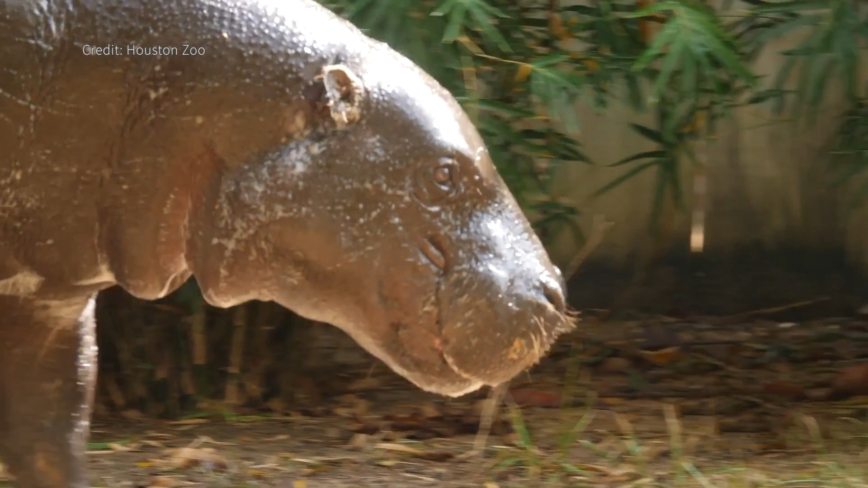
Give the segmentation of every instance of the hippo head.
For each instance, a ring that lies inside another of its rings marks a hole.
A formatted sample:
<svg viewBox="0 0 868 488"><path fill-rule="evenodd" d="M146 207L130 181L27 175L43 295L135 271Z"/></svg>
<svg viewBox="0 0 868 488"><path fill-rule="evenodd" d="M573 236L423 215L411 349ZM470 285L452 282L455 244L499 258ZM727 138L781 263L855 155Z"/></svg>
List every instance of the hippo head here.
<svg viewBox="0 0 868 488"><path fill-rule="evenodd" d="M310 79L322 103L319 110L328 122L271 152L268 156L222 182L218 236L212 242L225 251L214 280L199 280L208 302L225 306L254 298L274 301L303 316L337 326L390 367L423 390L455 397L488 385L502 384L539 360L560 333L570 330L574 321L566 314L564 282L493 164L480 135L454 98L431 77L383 44L372 42L362 62L323 63ZM299 112L300 122L304 125L306 114Z"/></svg>

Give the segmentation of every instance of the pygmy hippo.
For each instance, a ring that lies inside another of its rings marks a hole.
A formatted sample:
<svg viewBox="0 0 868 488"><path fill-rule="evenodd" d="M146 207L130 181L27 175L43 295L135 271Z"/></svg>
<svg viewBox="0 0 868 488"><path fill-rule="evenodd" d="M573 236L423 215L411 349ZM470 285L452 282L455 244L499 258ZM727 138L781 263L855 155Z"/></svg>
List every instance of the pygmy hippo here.
<svg viewBox="0 0 868 488"><path fill-rule="evenodd" d="M494 167L481 137L452 95L413 63L310 0L0 0L0 457L22 487L85 487L84 455L96 375L94 301L98 291L117 285L140 299L158 300L194 276L208 304L225 308L251 300L274 301L303 316L338 326L368 351L421 389L453 397L507 381L536 362L574 321L566 311L563 280Z"/></svg>

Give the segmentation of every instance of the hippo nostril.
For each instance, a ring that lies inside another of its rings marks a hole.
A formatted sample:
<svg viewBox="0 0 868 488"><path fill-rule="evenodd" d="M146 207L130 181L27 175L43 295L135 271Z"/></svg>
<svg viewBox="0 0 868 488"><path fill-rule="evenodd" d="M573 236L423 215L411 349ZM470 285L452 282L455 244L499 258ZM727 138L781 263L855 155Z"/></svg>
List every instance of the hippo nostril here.
<svg viewBox="0 0 868 488"><path fill-rule="evenodd" d="M542 284L545 297L554 307L559 313L564 313L566 309L565 299L562 287L554 285L543 280Z"/></svg>
<svg viewBox="0 0 868 488"><path fill-rule="evenodd" d="M435 235L428 238L423 241L420 249L425 257L440 270L445 271L448 265L443 239L439 236Z"/></svg>

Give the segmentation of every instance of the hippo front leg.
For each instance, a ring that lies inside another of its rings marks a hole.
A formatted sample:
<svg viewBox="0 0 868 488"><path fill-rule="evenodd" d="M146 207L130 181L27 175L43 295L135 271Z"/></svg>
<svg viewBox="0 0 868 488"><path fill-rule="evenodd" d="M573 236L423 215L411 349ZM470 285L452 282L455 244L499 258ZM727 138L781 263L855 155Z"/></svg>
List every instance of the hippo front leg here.
<svg viewBox="0 0 868 488"><path fill-rule="evenodd" d="M97 369L97 348L95 338L95 295L59 301L0 296L0 457L21 488L86 488L85 454Z"/></svg>

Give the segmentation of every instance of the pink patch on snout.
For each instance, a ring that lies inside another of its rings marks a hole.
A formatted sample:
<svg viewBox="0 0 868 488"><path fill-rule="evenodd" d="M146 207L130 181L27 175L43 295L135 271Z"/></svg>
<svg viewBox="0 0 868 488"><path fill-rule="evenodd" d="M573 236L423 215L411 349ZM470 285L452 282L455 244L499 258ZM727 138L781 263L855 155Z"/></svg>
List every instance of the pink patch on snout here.
<svg viewBox="0 0 868 488"><path fill-rule="evenodd" d="M434 348L438 351L442 353L443 349L442 342L440 338L439 337L435 337L433 343Z"/></svg>

